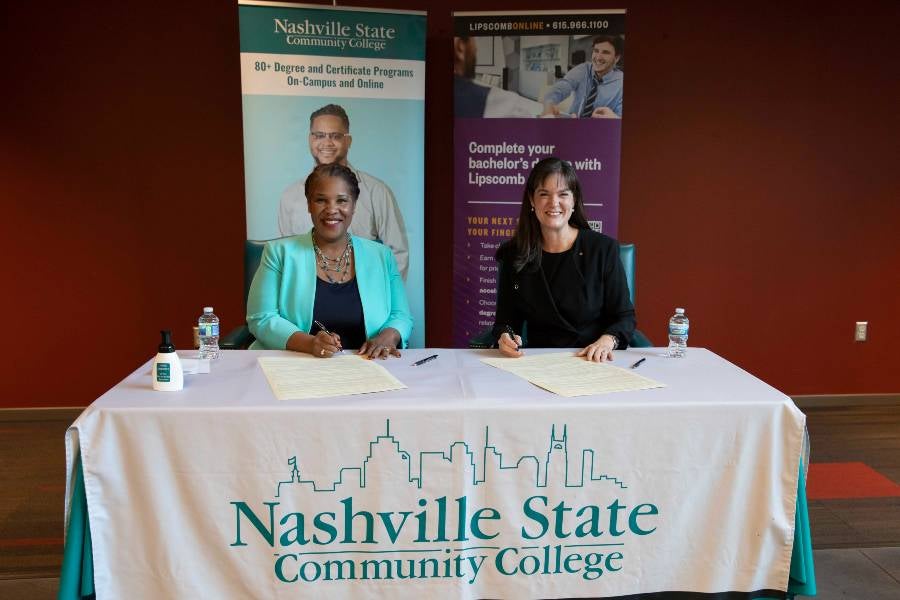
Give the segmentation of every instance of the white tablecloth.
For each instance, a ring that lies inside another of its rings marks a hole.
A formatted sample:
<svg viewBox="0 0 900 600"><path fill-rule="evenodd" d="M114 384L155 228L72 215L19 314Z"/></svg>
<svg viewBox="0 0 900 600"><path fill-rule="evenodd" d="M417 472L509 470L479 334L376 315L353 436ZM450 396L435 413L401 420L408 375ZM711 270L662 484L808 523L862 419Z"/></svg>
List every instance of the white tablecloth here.
<svg viewBox="0 0 900 600"><path fill-rule="evenodd" d="M616 353L616 365L625 366L646 355L639 373L666 384L665 388L574 398L561 398L477 360L493 351L411 350L382 364L409 387L401 391L282 403L274 398L256 359L288 352L226 351L208 375L187 376L182 393L153 392L147 363L91 405L66 435L70 482L75 454L81 453L92 538L97 598L422 598L539 598L605 596L678 591L719 592L787 589L804 418L788 397L709 351L692 347L685 359L664 359L662 349L636 349ZM439 358L416 368L410 363L435 352Z"/></svg>

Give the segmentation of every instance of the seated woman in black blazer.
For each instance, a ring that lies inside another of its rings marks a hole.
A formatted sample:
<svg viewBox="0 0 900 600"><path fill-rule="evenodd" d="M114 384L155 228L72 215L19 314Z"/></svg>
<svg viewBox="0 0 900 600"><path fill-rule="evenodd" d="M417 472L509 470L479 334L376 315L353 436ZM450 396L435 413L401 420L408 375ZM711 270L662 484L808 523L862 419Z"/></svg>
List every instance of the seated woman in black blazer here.
<svg viewBox="0 0 900 600"><path fill-rule="evenodd" d="M517 334L527 322L527 341L529 347L580 347L578 355L597 362L612 359L612 350L627 348L636 325L635 316L616 240L591 230L585 217L581 189L571 163L552 157L538 162L531 171L526 186L515 236L500 246L496 255L500 264L494 335L503 356L521 357L522 338Z"/></svg>

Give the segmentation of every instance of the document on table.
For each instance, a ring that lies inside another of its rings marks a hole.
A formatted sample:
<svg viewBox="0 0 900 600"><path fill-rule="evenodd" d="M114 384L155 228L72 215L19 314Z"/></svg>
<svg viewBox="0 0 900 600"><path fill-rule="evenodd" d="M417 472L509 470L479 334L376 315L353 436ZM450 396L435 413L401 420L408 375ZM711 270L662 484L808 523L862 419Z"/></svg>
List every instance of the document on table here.
<svg viewBox="0 0 900 600"><path fill-rule="evenodd" d="M295 400L331 397L403 389L407 387L375 361L366 359L356 355L345 355L324 359L299 354L291 357L260 357L258 361L277 400Z"/></svg>
<svg viewBox="0 0 900 600"><path fill-rule="evenodd" d="M487 358L481 359L484 363L512 373L527 380L535 385L562 396L569 397L664 387L663 384L637 374L633 371L608 364L588 361L571 353L553 353L526 356L519 358Z"/></svg>

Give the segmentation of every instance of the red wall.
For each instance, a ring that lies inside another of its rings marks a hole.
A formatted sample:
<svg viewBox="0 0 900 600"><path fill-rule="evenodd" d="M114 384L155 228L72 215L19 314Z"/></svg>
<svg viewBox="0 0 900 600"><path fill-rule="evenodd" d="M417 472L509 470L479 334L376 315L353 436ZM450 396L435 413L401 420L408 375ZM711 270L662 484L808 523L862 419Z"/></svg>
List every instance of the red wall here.
<svg viewBox="0 0 900 600"><path fill-rule="evenodd" d="M900 338L900 251L898 247L898 87L897 3L882 2L731 5L719 2L567 2L566 8L627 7L627 104L623 140L621 239L638 244L637 304L640 327L660 345L671 309L683 305L692 319L691 345L706 346L788 393L897 393L900 383L891 368ZM4 5L4 81L0 159L3 216L4 292L0 301L9 340L4 347L0 407L87 405L154 353L160 327L174 328L176 345L190 345L190 328L204 304L214 304L226 330L243 322L242 245L245 230L237 9L233 3L208 1L172 4L142 2L49 4L20 2ZM451 199L450 42L450 5L385 0L358 5L430 10L428 41L426 194L426 300L429 346L445 346L450 342ZM548 8L544 2L456 2L455 10ZM855 320L870 321L870 341L860 345L851 340Z"/></svg>

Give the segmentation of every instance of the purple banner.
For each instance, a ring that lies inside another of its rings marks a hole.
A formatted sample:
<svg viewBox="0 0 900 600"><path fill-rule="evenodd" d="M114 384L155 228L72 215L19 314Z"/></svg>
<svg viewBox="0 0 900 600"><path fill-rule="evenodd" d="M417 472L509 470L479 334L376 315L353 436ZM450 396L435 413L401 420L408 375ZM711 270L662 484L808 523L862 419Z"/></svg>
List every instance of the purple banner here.
<svg viewBox="0 0 900 600"><path fill-rule="evenodd" d="M465 347L470 339L493 325L497 267L494 255L498 246L514 235L528 174L533 164L548 156L556 156L572 162L582 185L586 212L592 229L616 237L619 194L619 158L621 119L522 120L518 119L457 119L455 126L454 180L455 204L454 304L456 311L454 346Z"/></svg>
<svg viewBox="0 0 900 600"><path fill-rule="evenodd" d="M513 13L501 17L494 13L455 13L454 72L454 346L465 347L492 327L494 320L498 264L494 258L498 246L515 235L527 177L533 165L551 155L572 163L578 175L590 227L613 237L617 236L621 135L624 77L624 11L597 11L556 16Z"/></svg>

